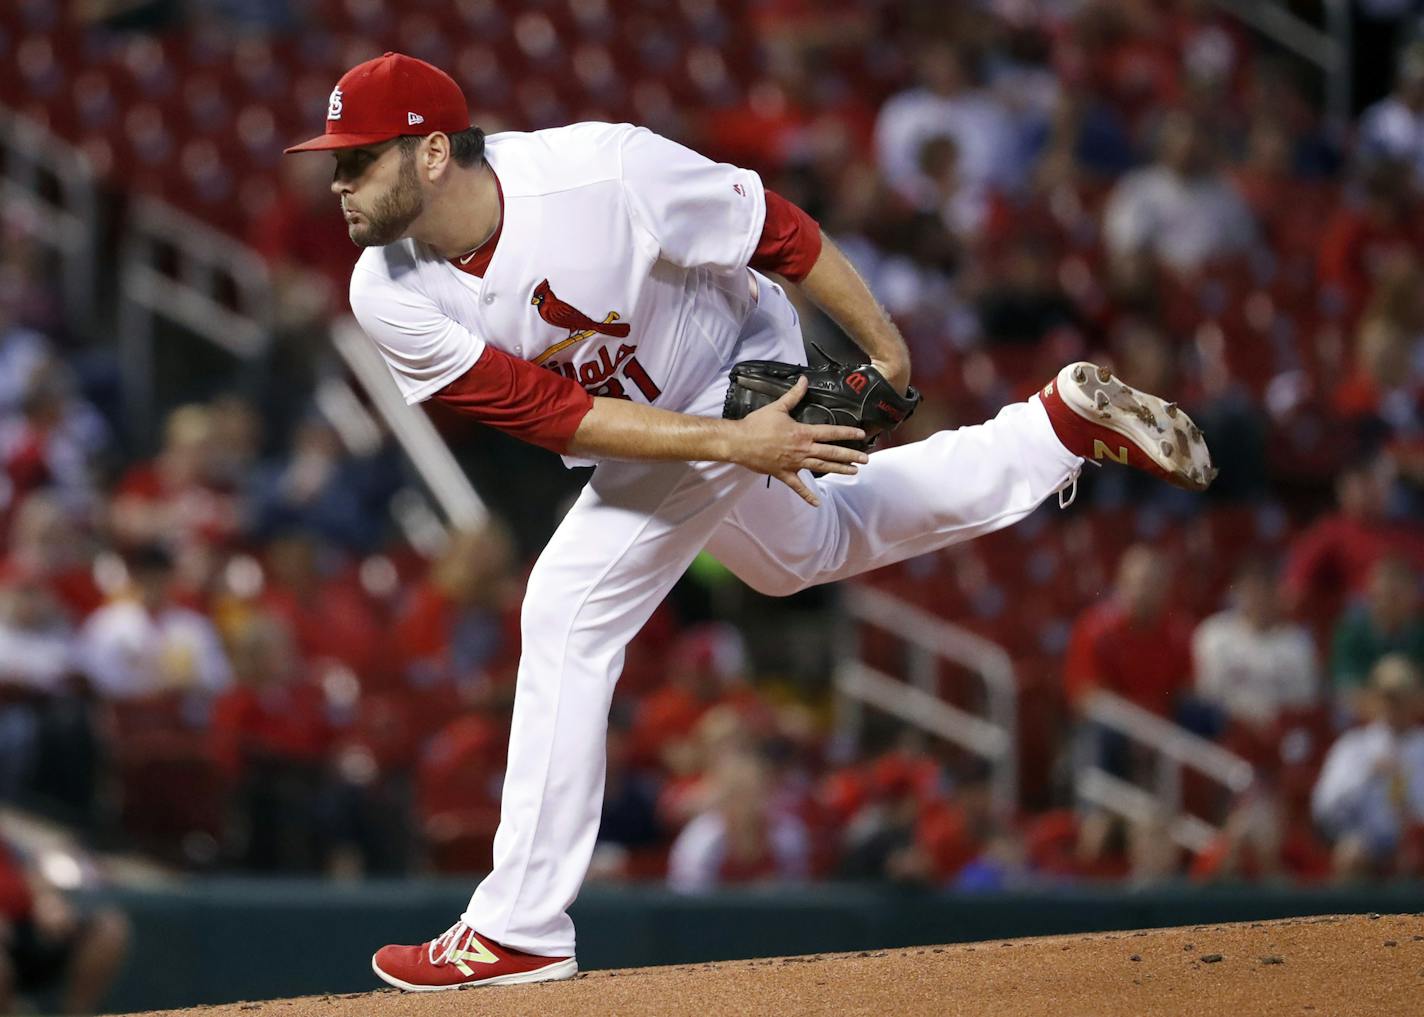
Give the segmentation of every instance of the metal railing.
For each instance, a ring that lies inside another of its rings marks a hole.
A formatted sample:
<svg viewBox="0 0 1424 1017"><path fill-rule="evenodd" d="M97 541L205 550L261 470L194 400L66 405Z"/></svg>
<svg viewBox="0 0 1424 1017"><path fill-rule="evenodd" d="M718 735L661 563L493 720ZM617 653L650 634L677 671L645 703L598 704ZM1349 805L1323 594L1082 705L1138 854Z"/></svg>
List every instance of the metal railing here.
<svg viewBox="0 0 1424 1017"><path fill-rule="evenodd" d="M1011 659L1001 647L889 594L867 587L846 587L843 607L855 625L875 628L897 637L906 648L906 678L892 677L862 660L854 633L847 636L849 643L834 677L844 735L857 738L863 722L863 708L872 707L986 760L991 766L995 806L1008 815L1017 808L1018 786L1017 747L1017 684ZM982 717L945 701L936 692L940 662L950 662L966 668L983 683L985 709Z"/></svg>
<svg viewBox="0 0 1424 1017"><path fill-rule="evenodd" d="M97 282L96 265L99 231L99 205L96 179L89 163L80 153L32 121L0 105L0 202L21 208L41 226L34 238L59 255L62 274L61 284L70 323L82 332L95 326Z"/></svg>
<svg viewBox="0 0 1424 1017"><path fill-rule="evenodd" d="M1185 811L1183 804L1183 772L1189 769L1238 795L1254 782L1256 772L1247 760L1110 692L1096 691L1085 700L1074 752L1074 785L1079 799L1136 822L1163 820L1175 842L1192 851L1201 851L1221 832L1210 823ZM1100 738L1104 730L1146 749L1153 755L1153 788L1149 790L1110 773L1102 764Z"/></svg>
<svg viewBox="0 0 1424 1017"><path fill-rule="evenodd" d="M414 466L447 519L455 528L477 528L488 519L488 511L454 456L424 412L407 405L398 390L382 357L354 319L348 317L338 322L332 332L333 344Z"/></svg>
<svg viewBox="0 0 1424 1017"><path fill-rule="evenodd" d="M266 262L250 248L157 199L141 198L133 200L120 250L118 329L126 417L134 434L148 439L155 432L154 353L160 321L175 324L239 358L252 358L264 352L270 342L274 291Z"/></svg>

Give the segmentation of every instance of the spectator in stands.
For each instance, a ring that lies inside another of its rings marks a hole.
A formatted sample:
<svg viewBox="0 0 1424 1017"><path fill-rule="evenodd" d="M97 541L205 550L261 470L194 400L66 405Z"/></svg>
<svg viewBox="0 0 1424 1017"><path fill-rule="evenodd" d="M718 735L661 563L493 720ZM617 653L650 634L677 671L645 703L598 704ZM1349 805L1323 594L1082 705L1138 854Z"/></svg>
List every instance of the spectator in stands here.
<svg viewBox="0 0 1424 1017"><path fill-rule="evenodd" d="M1381 268L1391 263L1391 257L1419 252L1424 244L1424 236L1417 222L1418 196L1413 188L1413 168L1395 160L1381 160L1362 166L1357 189L1335 208L1319 241L1318 275L1325 289L1326 309L1333 309L1346 320L1351 320L1367 302Z"/></svg>
<svg viewBox="0 0 1424 1017"><path fill-rule="evenodd" d="M924 205L936 214L949 236L963 240L973 240L983 231L989 213L992 195L987 188L963 187L958 143L950 135L934 135L925 140L919 151L917 164L925 189Z"/></svg>
<svg viewBox="0 0 1424 1017"><path fill-rule="evenodd" d="M58 989L61 1013L78 1015L95 1013L121 968L129 949L130 925L122 913L110 907L84 912L79 910L33 866L27 863L12 846L0 843L0 945L0 1014L16 1014L16 995Z"/></svg>
<svg viewBox="0 0 1424 1017"><path fill-rule="evenodd" d="M874 133L879 167L894 190L912 207L934 211L943 204L924 169L921 155L927 140L942 136L951 138L955 147L955 177L968 199L988 188L1012 189L1020 183L1025 166L1019 132L1012 114L996 96L977 85L973 57L964 47L938 39L924 44L916 55L917 86L891 97L880 109Z"/></svg>
<svg viewBox="0 0 1424 1017"><path fill-rule="evenodd" d="M445 550L411 592L396 617L392 634L398 683L393 693L400 697L417 732L432 732L447 723L452 704L478 708L505 707L510 703L517 666L519 579L515 571L515 550L508 532L494 523L478 530L453 534Z"/></svg>
<svg viewBox="0 0 1424 1017"><path fill-rule="evenodd" d="M1398 655L1382 658L1371 671L1369 706L1373 722L1345 733L1329 751L1312 796L1312 812L1318 824L1334 841L1334 867L1338 877L1347 878L1392 872L1406 837L1424 820L1424 730L1419 723L1419 670L1412 661Z"/></svg>
<svg viewBox="0 0 1424 1017"><path fill-rule="evenodd" d="M1161 126L1155 163L1127 174L1115 187L1104 213L1104 241L1120 275L1136 278L1143 274L1142 262L1188 276L1218 260L1245 253L1256 238L1253 216L1230 180L1219 167L1213 141L1198 118L1181 110L1167 116Z"/></svg>
<svg viewBox="0 0 1424 1017"><path fill-rule="evenodd" d="M345 568L346 560L312 533L299 528L284 531L267 543L264 556L267 580L260 599L264 607L284 620L293 634L301 657L318 666L327 661L339 661L350 667L365 683L381 680L393 649L379 622L377 612L354 570Z"/></svg>
<svg viewBox="0 0 1424 1017"><path fill-rule="evenodd" d="M920 846L917 835L923 813L941 798L941 766L927 755L920 739L908 737L900 747L861 767L858 809L847 816L841 834L841 858L836 875L840 879L909 882L929 881L932 873L932 860Z"/></svg>
<svg viewBox="0 0 1424 1017"><path fill-rule="evenodd" d="M1145 544L1131 546L1122 557L1111 597L1088 608L1074 623L1064 665L1065 690L1071 703L1079 704L1096 688L1112 692L1160 716L1171 717L1190 684L1190 623L1169 605L1173 567L1162 553Z"/></svg>
<svg viewBox="0 0 1424 1017"><path fill-rule="evenodd" d="M1292 264L1302 256L1307 259L1313 273L1315 245L1333 206L1334 192L1315 181L1302 177L1295 165L1296 140L1275 110L1255 118L1247 134L1245 159L1231 170L1233 183L1253 213L1269 246Z"/></svg>
<svg viewBox="0 0 1424 1017"><path fill-rule="evenodd" d="M1202 621L1191 638L1196 694L1200 700L1218 709L1228 720L1260 730L1270 728L1282 712L1314 705L1319 694L1319 667L1314 643L1307 629L1286 619L1280 603L1276 571L1261 560L1250 561L1237 571L1231 586L1233 606Z"/></svg>
<svg viewBox="0 0 1424 1017"><path fill-rule="evenodd" d="M716 759L703 787L703 807L681 832L672 846L667 883L675 891L685 893L705 892L723 886L775 880L796 881L806 877L809 851L805 826L796 816L774 808L765 762L754 753L738 752Z"/></svg>
<svg viewBox="0 0 1424 1017"><path fill-rule="evenodd" d="M239 490L247 483L258 462L264 435L264 416L251 400L230 391L216 397L207 405L213 447L209 468L212 482L227 490Z"/></svg>
<svg viewBox="0 0 1424 1017"><path fill-rule="evenodd" d="M115 491L110 513L114 535L125 546L160 543L177 554L199 546L225 543L237 533L239 524L238 504L234 492L224 487L221 472L222 455L217 446L212 416L207 406L195 404L179 407L166 418L162 451L153 461L133 466L124 476Z"/></svg>
<svg viewBox="0 0 1424 1017"><path fill-rule="evenodd" d="M1022 890L1034 883L1036 878L1029 868L1025 844L1021 836L1012 831L1001 831L993 834L985 844L979 855L968 863L955 875L952 885L959 892L999 892L1007 890Z"/></svg>
<svg viewBox="0 0 1424 1017"><path fill-rule="evenodd" d="M1384 455L1347 464L1336 477L1337 511L1320 517L1292 543L1286 564L1284 581L1289 606L1312 617L1334 618L1338 613L1342 597L1362 592L1376 563L1385 556L1400 556L1417 568L1424 567L1424 526L1415 520L1390 518L1389 499L1396 472L1391 459Z"/></svg>
<svg viewBox="0 0 1424 1017"><path fill-rule="evenodd" d="M1058 280L1056 269L1057 254L1052 238L1041 233L1027 231L1009 241L1008 249L990 272L990 278L974 301L981 334L986 342L995 346L1034 346L1057 331L1077 331L1082 317Z"/></svg>
<svg viewBox="0 0 1424 1017"><path fill-rule="evenodd" d="M116 701L176 693L200 703L224 691L231 682L231 668L215 628L206 617L175 602L173 595L175 572L172 555L159 545L143 545L131 552L127 560L129 593L94 612L80 631L78 653L81 669L102 696Z"/></svg>
<svg viewBox="0 0 1424 1017"><path fill-rule="evenodd" d="M1193 881L1236 883L1288 878L1298 882L1311 883L1327 879L1331 871L1331 856L1312 830L1306 815L1290 815L1280 797L1265 789L1255 789L1234 806L1220 834L1192 860L1189 873Z"/></svg>
<svg viewBox="0 0 1424 1017"><path fill-rule="evenodd" d="M67 321L64 297L59 284L52 233L47 225L27 207L13 201L6 203L0 211L0 303L5 309L0 315L0 332L10 328L33 329L36 333L52 342L65 338Z"/></svg>
<svg viewBox="0 0 1424 1017"><path fill-rule="evenodd" d="M1424 335L1424 273L1416 256L1394 255L1379 271L1379 280L1357 327L1351 372L1330 395L1333 407L1338 416L1354 425L1357 441L1366 448L1389 444L1396 456L1407 455L1410 446L1424 445L1424 362L1418 355Z"/></svg>
<svg viewBox="0 0 1424 1017"><path fill-rule="evenodd" d="M303 673L288 630L275 616L258 614L241 625L230 641L234 685L214 705L211 733L214 754L235 785L231 855L241 868L267 872L321 872L326 852L319 808L326 784L326 765L333 738L322 690Z"/></svg>
<svg viewBox="0 0 1424 1017"><path fill-rule="evenodd" d="M48 492L42 491L32 495L21 504L14 516L9 537L9 554L0 564L0 579L9 574L38 577L61 605L71 622L80 622L104 602L104 595L95 582L90 539L76 527L75 518Z"/></svg>
<svg viewBox="0 0 1424 1017"><path fill-rule="evenodd" d="M600 879L618 879L647 873L648 865L661 863L657 849L664 836L657 813L658 785L652 774L632 766L629 740L626 731L617 726L609 729L603 811L592 868Z"/></svg>
<svg viewBox="0 0 1424 1017"><path fill-rule="evenodd" d="M8 286L0 284L0 418L20 412L27 391L35 374L52 356L52 344L43 334L21 324L18 320L17 294Z"/></svg>
<svg viewBox="0 0 1424 1017"><path fill-rule="evenodd" d="M252 485L252 531L260 537L295 528L309 531L331 544L358 554L376 549L385 529L382 509L394 492L394 485L387 482L374 458L359 459L347 453L334 427L314 414L298 425L285 458L259 471Z"/></svg>
<svg viewBox="0 0 1424 1017"><path fill-rule="evenodd" d="M29 789L37 762L45 702L53 695L64 692L75 667L73 629L38 574L14 571L0 583L0 799L13 802Z"/></svg>
<svg viewBox="0 0 1424 1017"><path fill-rule="evenodd" d="M695 730L704 716L720 706L735 710L745 722L759 714L763 706L747 678L748 660L745 641L738 629L724 623L710 623L687 630L669 653L667 682L644 698L635 712L630 738L632 755L639 763L668 766L675 773L689 773L696 767L690 757L697 753Z"/></svg>
<svg viewBox="0 0 1424 1017"><path fill-rule="evenodd" d="M281 162L279 185L270 203L253 216L246 240L266 259L272 271L276 295L275 320L279 328L290 330L319 327L333 311L344 310L352 267L359 252L354 249L339 218L333 216L329 168L319 160L288 160Z"/></svg>
<svg viewBox="0 0 1424 1017"><path fill-rule="evenodd" d="M1424 614L1420 607L1419 576L1407 561L1396 557L1385 557L1372 568L1364 599L1341 618L1334 633L1331 661L1332 683L1335 691L1350 707L1379 660L1391 654L1400 654L1418 667L1424 667Z"/></svg>
<svg viewBox="0 0 1424 1017"><path fill-rule="evenodd" d="M1397 62L1394 91L1367 108L1360 118L1358 143L1362 155L1368 159L1389 159L1412 167L1418 184L1424 185L1424 43L1414 42L1401 53Z"/></svg>
<svg viewBox="0 0 1424 1017"><path fill-rule="evenodd" d="M950 793L926 801L916 828L915 854L910 857L924 866L924 876L937 885L955 885L970 889L995 889L1021 876L1020 835L996 807L991 767L980 759L960 768Z"/></svg>
<svg viewBox="0 0 1424 1017"><path fill-rule="evenodd" d="M41 488L49 489L71 512L82 512L93 507L95 495L94 475L99 457L108 442L108 426L90 404L75 395L68 369L61 361L49 359L36 363L23 392L19 413L0 419L0 477L7 481L0 503L18 504L29 494Z"/></svg>
<svg viewBox="0 0 1424 1017"><path fill-rule="evenodd" d="M1127 126L1118 110L1090 89L1084 81L1060 81L1060 95L1048 122L1048 130L1038 161L1035 183L1049 192L1061 184L1075 188L1085 185L1094 186L1113 179L1130 169L1137 161Z"/></svg>

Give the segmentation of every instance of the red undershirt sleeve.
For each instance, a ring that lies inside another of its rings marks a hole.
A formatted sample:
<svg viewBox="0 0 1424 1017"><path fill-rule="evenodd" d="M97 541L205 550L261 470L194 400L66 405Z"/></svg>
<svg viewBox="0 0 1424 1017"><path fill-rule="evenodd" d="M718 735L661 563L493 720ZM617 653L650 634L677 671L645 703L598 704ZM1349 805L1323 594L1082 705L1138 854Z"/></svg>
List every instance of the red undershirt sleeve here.
<svg viewBox="0 0 1424 1017"><path fill-rule="evenodd" d="M794 282L800 282L809 273L819 257L822 246L821 230L817 222L804 211L768 188L765 192L765 219L761 236L750 262L750 266L760 271L775 272Z"/></svg>
<svg viewBox="0 0 1424 1017"><path fill-rule="evenodd" d="M434 394L436 400L462 414L535 445L564 455L584 416L592 409L593 397L573 380L487 345L470 369Z"/></svg>

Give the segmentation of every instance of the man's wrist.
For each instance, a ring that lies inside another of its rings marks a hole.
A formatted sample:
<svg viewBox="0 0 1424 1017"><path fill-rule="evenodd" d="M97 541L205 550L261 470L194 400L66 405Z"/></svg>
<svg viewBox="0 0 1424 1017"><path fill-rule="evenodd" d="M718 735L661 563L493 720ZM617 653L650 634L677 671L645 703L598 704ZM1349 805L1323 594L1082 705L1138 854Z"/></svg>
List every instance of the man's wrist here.
<svg viewBox="0 0 1424 1017"><path fill-rule="evenodd" d="M714 421L710 445L710 460L719 462L737 463L740 433L737 420L719 419Z"/></svg>
<svg viewBox="0 0 1424 1017"><path fill-rule="evenodd" d="M872 358L871 363L880 373L889 382L902 394L906 391L911 375L911 366L907 353L904 357L884 360L877 358Z"/></svg>

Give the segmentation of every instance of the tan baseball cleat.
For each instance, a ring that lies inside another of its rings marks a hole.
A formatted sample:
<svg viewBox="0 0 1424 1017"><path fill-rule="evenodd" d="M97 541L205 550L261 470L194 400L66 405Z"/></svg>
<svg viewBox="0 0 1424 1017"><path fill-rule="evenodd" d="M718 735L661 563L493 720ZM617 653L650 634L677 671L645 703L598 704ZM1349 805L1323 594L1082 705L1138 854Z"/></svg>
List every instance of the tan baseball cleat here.
<svg viewBox="0 0 1424 1017"><path fill-rule="evenodd" d="M1217 476L1203 433L1176 404L1128 386L1105 368L1084 361L1068 365L1038 393L1060 442L1070 451L1100 466L1105 460L1140 469L1184 489L1197 492L1204 491Z"/></svg>
<svg viewBox="0 0 1424 1017"><path fill-rule="evenodd" d="M578 972L574 957L551 957L529 954L504 947L480 935L462 922L458 922L439 938L417 946L385 946L372 957L372 968L376 975L389 984L407 991L439 991L486 985L508 985L568 979Z"/></svg>

